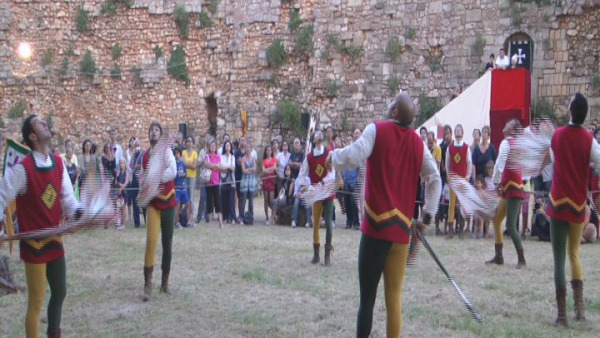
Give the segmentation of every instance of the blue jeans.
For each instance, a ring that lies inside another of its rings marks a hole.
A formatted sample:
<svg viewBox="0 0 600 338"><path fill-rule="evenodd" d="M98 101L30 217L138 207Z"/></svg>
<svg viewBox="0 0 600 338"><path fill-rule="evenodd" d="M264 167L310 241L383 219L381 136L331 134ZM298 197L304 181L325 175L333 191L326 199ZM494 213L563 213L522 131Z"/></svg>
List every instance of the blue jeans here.
<svg viewBox="0 0 600 338"><path fill-rule="evenodd" d="M292 217L293 222L297 222L299 206L301 202L303 204L306 211L306 222L310 225L312 226L312 206L306 205L302 199L300 198L295 198L293 206Z"/></svg>
<svg viewBox="0 0 600 338"><path fill-rule="evenodd" d="M134 224L135 228L139 228L140 226L140 209L138 205L137 198L139 191L139 187L135 186L134 188L133 186L129 188L132 189L128 192L130 195L130 199L132 203L132 208Z"/></svg>
<svg viewBox="0 0 600 338"><path fill-rule="evenodd" d="M203 181L200 186L200 197L198 207L198 211L196 219L197 224L203 217L207 222L209 221L209 217L207 213L205 212L206 210L206 185Z"/></svg>

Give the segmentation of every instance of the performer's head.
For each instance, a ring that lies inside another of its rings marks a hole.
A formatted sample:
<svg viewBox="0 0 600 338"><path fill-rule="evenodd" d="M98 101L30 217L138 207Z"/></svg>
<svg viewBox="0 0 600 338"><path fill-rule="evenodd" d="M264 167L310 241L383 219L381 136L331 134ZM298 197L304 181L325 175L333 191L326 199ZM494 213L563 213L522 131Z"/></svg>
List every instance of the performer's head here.
<svg viewBox="0 0 600 338"><path fill-rule="evenodd" d="M159 140L162 135L163 131L161 124L158 122L152 122L150 125L148 133L150 145L153 146L157 144Z"/></svg>
<svg viewBox="0 0 600 338"><path fill-rule="evenodd" d="M463 139L464 133L463 127L461 124L457 124L455 127L454 131L455 137L459 141Z"/></svg>
<svg viewBox="0 0 600 338"><path fill-rule="evenodd" d="M47 151L50 144L50 140L52 139L52 134L45 120L42 119L37 115L34 114L27 117L23 123L22 128L22 136L24 141L27 146L33 150L41 152Z"/></svg>
<svg viewBox="0 0 600 338"><path fill-rule="evenodd" d="M316 130L313 137L313 141L316 146L321 144L323 140L323 134L320 130Z"/></svg>
<svg viewBox="0 0 600 338"><path fill-rule="evenodd" d="M576 93L571 100L569 108L572 123L578 125L582 125L587 117L588 109L588 103L586 98L580 93Z"/></svg>
<svg viewBox="0 0 600 338"><path fill-rule="evenodd" d="M396 96L392 102L388 107L387 112L387 118L396 120L400 125L407 127L411 124L414 118L415 114L416 108L412 100L408 94L403 91Z"/></svg>
<svg viewBox="0 0 600 338"><path fill-rule="evenodd" d="M510 119L506 124L503 130L505 137L514 136L519 133L520 128L521 130L521 125L518 119Z"/></svg>

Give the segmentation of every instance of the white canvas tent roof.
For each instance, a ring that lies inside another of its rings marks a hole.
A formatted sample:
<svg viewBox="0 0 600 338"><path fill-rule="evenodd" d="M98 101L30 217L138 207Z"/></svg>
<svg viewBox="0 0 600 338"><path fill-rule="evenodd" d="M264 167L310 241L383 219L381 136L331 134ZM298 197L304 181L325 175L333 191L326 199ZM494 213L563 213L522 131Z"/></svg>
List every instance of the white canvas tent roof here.
<svg viewBox="0 0 600 338"><path fill-rule="evenodd" d="M458 123L462 124L464 131L464 141L471 145L472 141L472 131L477 128L481 130L482 126L490 124L491 79L492 75L492 71L488 71L477 80L457 97L444 107L417 129L417 133L421 126L427 127L428 131L433 131L438 139L443 138L443 135L437 135L438 126L450 125L453 129Z"/></svg>

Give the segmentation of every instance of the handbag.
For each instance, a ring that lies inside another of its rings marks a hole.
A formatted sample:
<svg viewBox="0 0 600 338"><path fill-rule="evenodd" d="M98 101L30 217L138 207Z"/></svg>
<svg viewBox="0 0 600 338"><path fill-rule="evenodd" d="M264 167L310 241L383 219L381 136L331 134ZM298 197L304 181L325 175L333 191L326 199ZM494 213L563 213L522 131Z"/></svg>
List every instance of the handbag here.
<svg viewBox="0 0 600 338"><path fill-rule="evenodd" d="M206 182L210 181L212 174L212 170L208 168L203 167L201 170L200 175L200 179L203 180L201 181L206 183Z"/></svg>

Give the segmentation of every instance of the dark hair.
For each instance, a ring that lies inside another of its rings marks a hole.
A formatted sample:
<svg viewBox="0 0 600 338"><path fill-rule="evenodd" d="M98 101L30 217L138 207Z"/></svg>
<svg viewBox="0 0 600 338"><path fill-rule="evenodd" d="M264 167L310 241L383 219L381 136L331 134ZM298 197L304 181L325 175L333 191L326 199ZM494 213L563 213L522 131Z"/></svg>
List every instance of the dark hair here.
<svg viewBox="0 0 600 338"><path fill-rule="evenodd" d="M97 150L97 145L94 143L92 143L90 150L91 155L92 154L95 154Z"/></svg>
<svg viewBox="0 0 600 338"><path fill-rule="evenodd" d="M38 115L32 114L27 117L23 123L22 128L22 134L23 140L27 146L31 149L33 149L33 142L29 139L29 135L35 132L33 128L32 121Z"/></svg>
<svg viewBox="0 0 600 338"><path fill-rule="evenodd" d="M490 56L490 58L495 58L495 54L493 53L491 53Z"/></svg>
<svg viewBox="0 0 600 338"><path fill-rule="evenodd" d="M427 133L428 131L426 127L422 127L419 129L419 133L420 135L421 131L425 130Z"/></svg>
<svg viewBox="0 0 600 338"><path fill-rule="evenodd" d="M284 168L284 178L285 176L285 172L289 167L290 169L290 178L292 174L291 170L292 171L290 164L288 162Z"/></svg>
<svg viewBox="0 0 600 338"><path fill-rule="evenodd" d="M478 175L477 174L476 181L480 181L481 182L485 185L485 176L482 174Z"/></svg>
<svg viewBox="0 0 600 338"><path fill-rule="evenodd" d="M82 153L85 153L85 144L89 142L90 146L90 152L91 150L92 143L90 139L86 138L82 143Z"/></svg>
<svg viewBox="0 0 600 338"><path fill-rule="evenodd" d="M570 104L569 109L571 113L571 119L572 123L579 125L583 124L587 116L588 110L588 103L586 98L580 93L576 93L572 100Z"/></svg>
<svg viewBox="0 0 600 338"><path fill-rule="evenodd" d="M181 148L176 146L173 148L173 152L175 156L176 153L179 153L181 156Z"/></svg>
<svg viewBox="0 0 600 338"><path fill-rule="evenodd" d="M477 128L476 127L473 131L474 134L476 131L478 132L480 137L482 136L482 134L481 130L480 130Z"/></svg>
<svg viewBox="0 0 600 338"><path fill-rule="evenodd" d="M501 51L505 51L505 49L503 48L498 49Z"/></svg>
<svg viewBox="0 0 600 338"><path fill-rule="evenodd" d="M594 131L594 136L598 136L598 135L600 132L600 128L596 128Z"/></svg>
<svg viewBox="0 0 600 338"><path fill-rule="evenodd" d="M160 134L162 137L163 131L162 125L158 122L152 122L149 127L148 132L149 133L152 128L156 126L157 127L158 127L160 131Z"/></svg>
<svg viewBox="0 0 600 338"><path fill-rule="evenodd" d="M266 145L263 151L263 159L266 159L267 157L266 153L268 148L271 148L271 159L273 156L272 146L268 144L267 147Z"/></svg>
<svg viewBox="0 0 600 338"><path fill-rule="evenodd" d="M230 154L233 154L233 145L231 141L227 141L225 142L224 143L222 147L222 154L225 154L226 149L225 151L226 144L229 144L230 146Z"/></svg>
<svg viewBox="0 0 600 338"><path fill-rule="evenodd" d="M451 132L453 131L451 126L447 124L443 126L444 133L447 129L448 130Z"/></svg>
<svg viewBox="0 0 600 338"><path fill-rule="evenodd" d="M195 144L195 140L194 140L193 136L188 136L186 139L186 143L188 139L191 139L192 143Z"/></svg>

